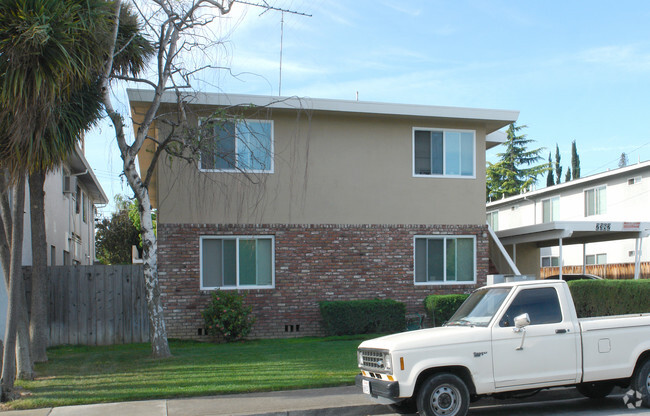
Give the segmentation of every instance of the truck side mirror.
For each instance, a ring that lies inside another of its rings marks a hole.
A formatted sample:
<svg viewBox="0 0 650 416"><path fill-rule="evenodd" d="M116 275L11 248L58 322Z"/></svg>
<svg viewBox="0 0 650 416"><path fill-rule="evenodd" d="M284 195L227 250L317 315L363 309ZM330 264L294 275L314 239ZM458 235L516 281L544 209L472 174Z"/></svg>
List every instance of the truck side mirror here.
<svg viewBox="0 0 650 416"><path fill-rule="evenodd" d="M530 325L530 319L528 313L524 313L524 314L519 315L514 318L514 323L516 328L519 329L523 328L529 325Z"/></svg>
<svg viewBox="0 0 650 416"><path fill-rule="evenodd" d="M530 319L528 313L524 313L515 317L514 320L515 328L513 328L513 332L523 332L520 346L515 350L523 350L526 332L524 328L530 324Z"/></svg>

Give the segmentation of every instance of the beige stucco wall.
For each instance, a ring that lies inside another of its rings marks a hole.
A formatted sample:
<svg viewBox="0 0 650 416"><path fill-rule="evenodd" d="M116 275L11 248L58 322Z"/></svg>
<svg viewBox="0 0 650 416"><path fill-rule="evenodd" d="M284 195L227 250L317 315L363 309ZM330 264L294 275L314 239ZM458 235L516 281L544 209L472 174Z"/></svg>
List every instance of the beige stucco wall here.
<svg viewBox="0 0 650 416"><path fill-rule="evenodd" d="M434 122L430 119L418 118L365 116L323 112L297 117L295 112L275 110L269 118L274 121L275 173L245 175L241 173L201 172L182 161L161 160L158 171L158 193L159 221L164 223L351 224L483 224L485 220L485 129L483 125L451 120ZM412 127L427 127L476 130L476 179L412 177Z"/></svg>

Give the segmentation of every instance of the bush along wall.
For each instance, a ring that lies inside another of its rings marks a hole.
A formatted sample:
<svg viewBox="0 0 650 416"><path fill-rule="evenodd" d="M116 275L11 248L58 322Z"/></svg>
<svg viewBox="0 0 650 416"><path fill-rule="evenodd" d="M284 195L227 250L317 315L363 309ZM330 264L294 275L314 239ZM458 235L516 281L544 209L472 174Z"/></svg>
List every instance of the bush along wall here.
<svg viewBox="0 0 650 416"><path fill-rule="evenodd" d="M628 314L641 313L650 313L650 280L645 279L641 280L580 280L568 282L579 319L580 318Z"/></svg>
<svg viewBox="0 0 650 416"><path fill-rule="evenodd" d="M428 316L436 327L442 325L451 318L451 317L465 300L470 295L466 294L452 294L448 295L432 295L425 297L424 304Z"/></svg>
<svg viewBox="0 0 650 416"><path fill-rule="evenodd" d="M323 327L328 335L346 335L372 333L391 333L404 331L406 323L405 314L406 308L404 303L388 299L382 300L377 299L373 300L333 301L324 301L319 303Z"/></svg>

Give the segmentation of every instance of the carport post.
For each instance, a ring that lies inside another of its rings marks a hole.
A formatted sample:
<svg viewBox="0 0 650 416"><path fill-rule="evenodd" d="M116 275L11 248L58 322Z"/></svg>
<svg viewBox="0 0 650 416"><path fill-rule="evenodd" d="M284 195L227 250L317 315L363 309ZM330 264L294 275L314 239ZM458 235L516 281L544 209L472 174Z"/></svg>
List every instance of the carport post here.
<svg viewBox="0 0 650 416"><path fill-rule="evenodd" d="M563 273L562 274L563 265L563 249L562 242L563 242L562 238L559 238L559 280L564 280L562 279Z"/></svg>
<svg viewBox="0 0 650 416"><path fill-rule="evenodd" d="M640 278L640 262L642 243L642 238L637 238L635 242L635 262L634 279L637 280Z"/></svg>

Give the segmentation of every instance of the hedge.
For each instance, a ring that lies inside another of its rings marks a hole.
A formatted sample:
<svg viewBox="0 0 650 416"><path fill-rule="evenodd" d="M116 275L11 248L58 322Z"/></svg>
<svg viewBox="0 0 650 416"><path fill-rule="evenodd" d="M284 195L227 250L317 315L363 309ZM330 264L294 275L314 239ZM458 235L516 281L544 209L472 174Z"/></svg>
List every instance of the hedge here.
<svg viewBox="0 0 650 416"><path fill-rule="evenodd" d="M449 295L431 295L426 297L424 302L427 313L434 325L435 326L440 326L450 319L463 302L468 298L469 294L453 294Z"/></svg>
<svg viewBox="0 0 650 416"><path fill-rule="evenodd" d="M377 299L373 300L335 301L327 301L319 302L323 326L328 335L347 335L371 333L391 333L404 331L406 323L405 315L406 309L405 304L390 299L382 300Z"/></svg>
<svg viewBox="0 0 650 416"><path fill-rule="evenodd" d="M569 287L575 304L577 314L579 318L628 314L637 313L650 313L650 280L579 280L568 282Z"/></svg>

